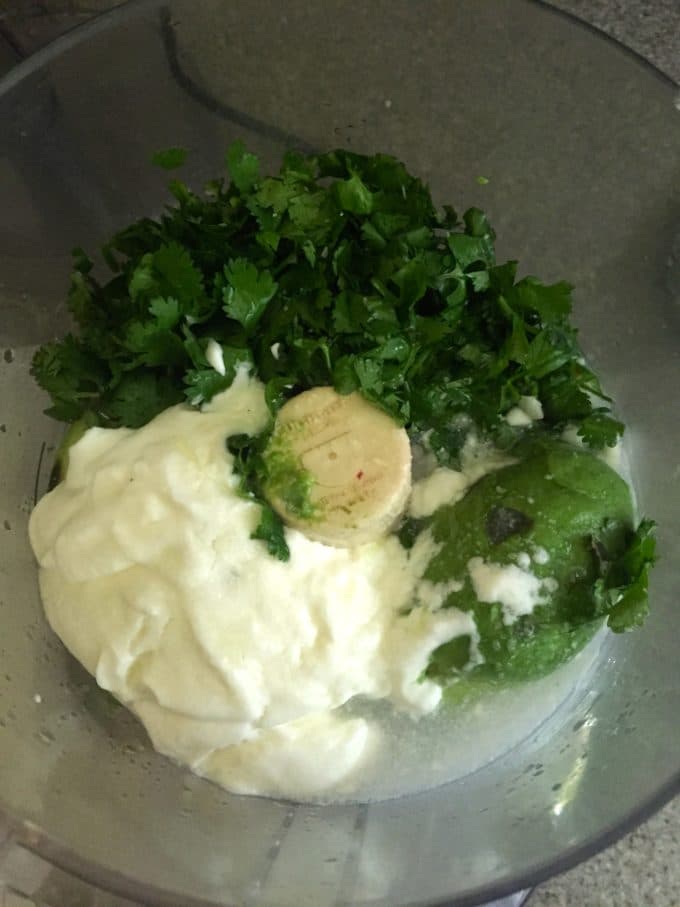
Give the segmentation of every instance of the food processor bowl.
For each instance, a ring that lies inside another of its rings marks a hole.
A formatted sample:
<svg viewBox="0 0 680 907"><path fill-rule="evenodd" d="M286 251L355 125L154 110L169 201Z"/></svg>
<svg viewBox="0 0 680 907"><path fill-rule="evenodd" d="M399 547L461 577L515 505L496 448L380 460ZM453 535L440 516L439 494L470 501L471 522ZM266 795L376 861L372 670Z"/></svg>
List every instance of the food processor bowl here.
<svg viewBox="0 0 680 907"><path fill-rule="evenodd" d="M673 85L620 47L539 4L518 0L326 2L245 0L151 1L125 6L61 40L11 72L0 85L0 807L11 840L74 875L143 904L300 906L476 904L532 884L609 844L673 795L680 783L680 676L677 669L680 469L680 158L680 118ZM660 560L651 580L652 614L642 631L608 640L596 675L548 724L498 760L460 781L404 798L366 804L319 806L229 794L155 754L138 722L106 697L59 643L44 621L26 525L31 508L47 486L61 426L41 413L48 402L28 373L33 349L69 329L65 299L72 246L94 250L115 227L163 208L168 176L148 163L154 150L178 144L191 152L182 177L196 186L222 170L225 148L239 137L272 169L286 147L391 152L431 185L436 202L485 208L498 233L498 256L520 259L522 271L573 282L583 345L630 427L629 445L640 512L658 520Z"/></svg>

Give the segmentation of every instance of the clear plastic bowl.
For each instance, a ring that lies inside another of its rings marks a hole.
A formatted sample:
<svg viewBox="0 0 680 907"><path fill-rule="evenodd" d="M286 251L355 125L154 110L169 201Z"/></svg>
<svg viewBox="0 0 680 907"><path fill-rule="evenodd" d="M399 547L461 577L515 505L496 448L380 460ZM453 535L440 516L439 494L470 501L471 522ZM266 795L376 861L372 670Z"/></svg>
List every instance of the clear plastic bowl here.
<svg viewBox="0 0 680 907"><path fill-rule="evenodd" d="M677 669L680 471L678 401L680 385L680 122L672 85L619 47L540 5L518 0L340 2L180 1L132 4L65 38L15 70L0 86L0 430L0 804L15 839L70 871L147 904L383 905L472 904L529 885L586 857L623 833L678 791L680 776L680 676ZM500 255L520 258L523 268L550 280L568 276L577 286L577 316L587 354L602 372L630 427L640 509L659 522L661 558L650 589L654 613L643 631L612 641L606 661L585 693L566 710L547 743L539 734L475 775L431 792L367 806L316 807L229 795L155 755L135 720L106 710L92 683L53 637L42 617L34 562L26 538L27 513L46 485L59 426L40 414L45 401L27 373L33 347L64 331L69 250L78 243L91 249L114 228L163 204L165 175L148 165L150 152L172 144L190 147L189 179L198 184L221 168L224 149L238 136L274 167L285 145L392 152L430 183L436 200L484 206L497 228Z"/></svg>

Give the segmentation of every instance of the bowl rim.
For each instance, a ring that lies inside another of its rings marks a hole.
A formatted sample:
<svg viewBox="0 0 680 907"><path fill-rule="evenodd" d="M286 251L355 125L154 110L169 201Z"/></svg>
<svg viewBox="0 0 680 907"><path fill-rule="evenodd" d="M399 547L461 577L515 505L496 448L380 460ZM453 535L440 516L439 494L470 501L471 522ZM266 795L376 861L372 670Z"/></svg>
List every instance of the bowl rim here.
<svg viewBox="0 0 680 907"><path fill-rule="evenodd" d="M0 799L0 830L7 828L9 844L17 844L58 868L91 885L151 907L233 907L224 903L171 892L158 886L132 879L95 861L82 858L71 848L62 844L34 822L21 818ZM421 902L421 907L473 907L495 901L534 887L592 857L621 839L680 794L680 766L673 776L616 824L565 850L558 856L517 875L483 886L468 894ZM125 0L122 4L76 26L14 66L0 80L0 99L8 94L55 59L103 31L133 20L146 11L162 8L168 0ZM639 52L568 11L555 7L547 0L521 0L526 4L539 8L546 14L560 18L574 28L584 30L636 63L674 93L680 89L675 80Z"/></svg>
<svg viewBox="0 0 680 907"><path fill-rule="evenodd" d="M163 0L124 0L120 5L110 10L97 14L90 20L75 26L13 66L0 80L0 98L54 59L103 30L134 18L146 9L160 8L164 5ZM541 8L548 14L560 18L571 25L584 30L636 62L669 88L676 90L680 89L680 84L637 50L626 45L613 36L566 10L556 7L548 0L521 0L526 4Z"/></svg>

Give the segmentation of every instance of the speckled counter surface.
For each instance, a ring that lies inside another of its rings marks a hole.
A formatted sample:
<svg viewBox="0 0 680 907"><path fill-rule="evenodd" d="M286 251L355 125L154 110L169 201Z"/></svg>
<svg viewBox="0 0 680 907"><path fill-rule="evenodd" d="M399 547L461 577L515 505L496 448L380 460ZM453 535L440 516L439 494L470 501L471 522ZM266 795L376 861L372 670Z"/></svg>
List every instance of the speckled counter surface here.
<svg viewBox="0 0 680 907"><path fill-rule="evenodd" d="M652 63L680 85L680 2L676 0L550 0L549 5L574 15L616 39Z"/></svg>
<svg viewBox="0 0 680 907"><path fill-rule="evenodd" d="M680 907L680 797L633 832L605 851L573 869L545 883L533 892L529 900L530 907L640 907L647 904L656 907ZM620 41L655 65L668 76L680 84L680 0L552 0L551 5L575 15ZM67 29L84 21L99 12L119 5L113 0L0 0L0 75L16 60L37 49Z"/></svg>
<svg viewBox="0 0 680 907"><path fill-rule="evenodd" d="M537 888L529 898L528 907L643 907L680 907L680 799L676 799L662 811L618 843L570 871L552 879Z"/></svg>

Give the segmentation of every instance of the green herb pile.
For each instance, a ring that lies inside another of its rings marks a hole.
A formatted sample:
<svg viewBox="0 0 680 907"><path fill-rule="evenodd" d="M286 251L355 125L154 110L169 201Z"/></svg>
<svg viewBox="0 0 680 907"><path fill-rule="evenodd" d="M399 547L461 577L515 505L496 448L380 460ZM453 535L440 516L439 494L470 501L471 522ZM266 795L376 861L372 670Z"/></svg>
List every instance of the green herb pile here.
<svg viewBox="0 0 680 907"><path fill-rule="evenodd" d="M231 181L215 180L199 196L177 179L169 187L177 202L157 219L143 218L115 235L101 251L112 276L104 281L95 278L93 261L78 249L67 302L79 332L40 348L33 361L33 375L53 399L49 414L70 423L84 418L91 425L140 427L169 405L185 400L196 406L229 386L240 363L251 362L264 385L272 413L289 397L311 386L332 384L342 394L357 390L414 432L431 431L430 444L442 463L454 462L464 437L461 415L492 436L506 429L502 416L524 395L535 395L542 401L547 428L575 424L588 446L614 445L623 428L610 414L596 376L583 364L574 328L569 325L571 287L564 282L546 286L533 277L516 278L517 262L495 263L493 231L483 213L471 207L460 219L450 206L437 211L427 188L394 158L337 151L316 156L286 155L278 177L262 177L258 159L237 142L226 155ZM221 344L227 373L223 377L210 366L204 354L209 337ZM156 155L157 164L174 167L185 159L179 148Z"/></svg>

